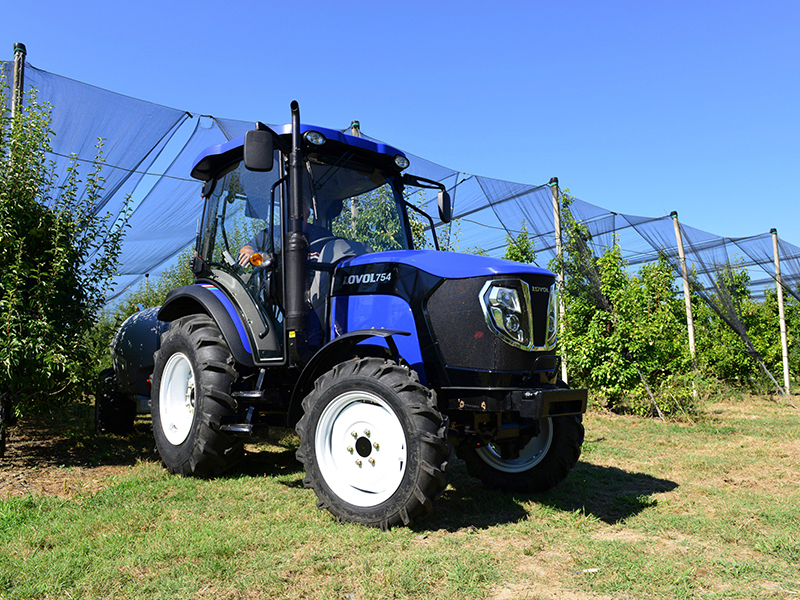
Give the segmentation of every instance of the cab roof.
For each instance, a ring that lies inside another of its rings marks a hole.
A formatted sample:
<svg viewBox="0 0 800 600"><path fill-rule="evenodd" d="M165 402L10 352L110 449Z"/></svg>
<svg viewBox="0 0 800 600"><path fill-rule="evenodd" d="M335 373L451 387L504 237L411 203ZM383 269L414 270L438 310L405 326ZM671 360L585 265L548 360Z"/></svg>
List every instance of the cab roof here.
<svg viewBox="0 0 800 600"><path fill-rule="evenodd" d="M192 164L191 176L202 181L207 181L227 172L236 166L243 159L244 135L227 142L211 146L202 151ZM356 150L379 154L389 158L393 162L396 155L407 156L401 151L386 144L361 137L353 136L336 130L310 125L300 124L301 135L308 131L315 131L320 133L328 140L321 148L314 147L315 151L324 151L330 142L333 149L338 145L344 145ZM288 141L291 135L291 124L273 127L273 131Z"/></svg>

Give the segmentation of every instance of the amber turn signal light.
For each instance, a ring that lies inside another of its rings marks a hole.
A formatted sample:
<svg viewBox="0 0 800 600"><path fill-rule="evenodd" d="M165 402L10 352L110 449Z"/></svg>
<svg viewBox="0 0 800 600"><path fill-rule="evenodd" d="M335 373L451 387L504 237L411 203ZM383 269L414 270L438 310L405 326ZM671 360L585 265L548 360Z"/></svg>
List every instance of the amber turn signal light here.
<svg viewBox="0 0 800 600"><path fill-rule="evenodd" d="M263 256L259 253L253 253L250 257L250 263L254 266L260 266L263 262Z"/></svg>

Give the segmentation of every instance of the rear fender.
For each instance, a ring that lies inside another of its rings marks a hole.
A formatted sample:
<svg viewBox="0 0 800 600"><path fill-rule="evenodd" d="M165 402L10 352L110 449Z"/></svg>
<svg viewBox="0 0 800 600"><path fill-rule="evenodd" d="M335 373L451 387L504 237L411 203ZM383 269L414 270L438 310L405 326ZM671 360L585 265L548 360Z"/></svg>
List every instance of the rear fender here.
<svg viewBox="0 0 800 600"><path fill-rule="evenodd" d="M216 322L236 361L245 366L254 366L252 347L247 331L240 314L229 298L218 287L208 284L194 284L174 289L168 295L158 314L158 319L162 321L172 321L184 316L195 314L207 314Z"/></svg>
<svg viewBox="0 0 800 600"><path fill-rule="evenodd" d="M287 419L287 425L292 428L302 416L302 400L313 388L316 379L342 361L344 357L350 357L358 354L356 347L362 342L371 338L378 338L386 343L387 349L379 345L377 349L384 352L399 364L401 357L392 336L396 335L410 336L410 332L395 330L379 329L365 329L350 332L335 338L318 351L305 366L292 392ZM366 352L374 346L361 346Z"/></svg>

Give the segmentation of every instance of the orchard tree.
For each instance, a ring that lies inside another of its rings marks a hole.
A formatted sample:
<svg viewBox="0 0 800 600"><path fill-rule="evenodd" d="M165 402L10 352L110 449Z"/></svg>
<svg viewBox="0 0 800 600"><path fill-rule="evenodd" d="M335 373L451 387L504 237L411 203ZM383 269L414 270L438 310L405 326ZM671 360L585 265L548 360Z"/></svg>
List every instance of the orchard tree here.
<svg viewBox="0 0 800 600"><path fill-rule="evenodd" d="M5 416L10 417L12 398L18 414L37 404L60 403L79 397L93 380L94 368L85 339L111 286L129 213L127 201L121 217L99 216L95 210L103 194L101 141L97 145L97 156L87 173L79 175L79 161L73 156L64 184L57 185L54 164L47 160L51 137L51 106L39 102L34 92L27 95L25 109L17 112L13 121L4 103L0 108L0 286L0 309L2 331L0 335L0 384ZM0 89L0 96L7 97L6 89Z"/></svg>
<svg viewBox="0 0 800 600"><path fill-rule="evenodd" d="M536 256L533 243L530 239L525 220L523 218L520 231L515 237L510 233L506 233L506 241L507 247L502 258L522 263L534 263Z"/></svg>

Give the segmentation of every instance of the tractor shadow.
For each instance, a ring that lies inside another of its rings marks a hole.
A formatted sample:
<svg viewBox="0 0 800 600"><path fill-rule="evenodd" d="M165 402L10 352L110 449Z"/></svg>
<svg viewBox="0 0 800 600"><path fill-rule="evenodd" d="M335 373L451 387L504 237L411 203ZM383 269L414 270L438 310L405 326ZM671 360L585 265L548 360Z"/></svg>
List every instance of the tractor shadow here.
<svg viewBox="0 0 800 600"><path fill-rule="evenodd" d="M580 461L562 483L551 491L541 494L519 494L484 489L480 481L470 476L463 461L454 457L449 466L450 485L436 502L431 513L411 527L416 531L443 530L453 532L466 529L479 529L526 520L530 515L531 502L560 512L585 514L608 524L620 523L658 504L653 495L674 490L678 487L677 483L645 474L626 471L615 467L604 467ZM261 446L247 447L246 458L222 477L280 477L283 486L303 489L303 468L295 457L296 445L274 440L268 447Z"/></svg>
<svg viewBox="0 0 800 600"><path fill-rule="evenodd" d="M295 457L296 448L271 448L267 449L246 447L245 458L222 477L283 477L296 475L296 477L284 479L281 483L289 487L303 488L303 471L302 465Z"/></svg>
<svg viewBox="0 0 800 600"><path fill-rule="evenodd" d="M653 495L674 490L678 487L677 483L646 474L627 471L614 467L599 466L580 460L565 480L554 489L542 494L509 493L485 489L480 481L470 476L464 462L454 456L448 468L451 483L437 501L431 514L419 520L412 528L420 531L478 529L525 520L530 516L531 504L547 507L559 512L584 514L608 524L620 523L658 504ZM303 468L294 455L299 441L291 430L272 428L267 436L254 444L247 444L245 458L221 477L278 477L283 486L303 489Z"/></svg>
<svg viewBox="0 0 800 600"><path fill-rule="evenodd" d="M579 461L565 480L554 489L542 494L523 494L486 490L478 480L470 477L463 462L457 459L450 466L451 484L436 503L433 513L422 520L413 528L421 531L442 529L450 532L466 529L480 529L502 524L518 522L529 517L529 504L533 503L563 512L579 512L608 524L620 523L657 504L654 494L672 491L678 487L677 483L640 473L635 473L612 467L603 467Z"/></svg>

